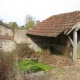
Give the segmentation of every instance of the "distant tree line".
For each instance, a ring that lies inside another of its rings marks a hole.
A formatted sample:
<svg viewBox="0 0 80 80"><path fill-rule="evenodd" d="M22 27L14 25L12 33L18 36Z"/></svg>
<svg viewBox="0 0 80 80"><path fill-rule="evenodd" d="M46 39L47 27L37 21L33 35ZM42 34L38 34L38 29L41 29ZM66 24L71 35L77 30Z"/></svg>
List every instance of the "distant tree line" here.
<svg viewBox="0 0 80 80"><path fill-rule="evenodd" d="M35 20L31 15L27 15L25 19L25 24L21 26L18 25L17 22L9 22L8 24L11 28L16 29L28 29L33 27L39 23L40 23L40 20Z"/></svg>

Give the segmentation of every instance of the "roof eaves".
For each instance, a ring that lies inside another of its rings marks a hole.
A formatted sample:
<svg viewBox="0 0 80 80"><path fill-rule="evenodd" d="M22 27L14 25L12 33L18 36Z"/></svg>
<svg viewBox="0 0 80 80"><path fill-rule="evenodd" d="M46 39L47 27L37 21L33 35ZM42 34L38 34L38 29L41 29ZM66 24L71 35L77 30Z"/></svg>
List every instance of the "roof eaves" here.
<svg viewBox="0 0 80 80"><path fill-rule="evenodd" d="M69 29L71 30L66 34L68 35L77 27L80 25L80 22L78 23L71 28L73 29Z"/></svg>

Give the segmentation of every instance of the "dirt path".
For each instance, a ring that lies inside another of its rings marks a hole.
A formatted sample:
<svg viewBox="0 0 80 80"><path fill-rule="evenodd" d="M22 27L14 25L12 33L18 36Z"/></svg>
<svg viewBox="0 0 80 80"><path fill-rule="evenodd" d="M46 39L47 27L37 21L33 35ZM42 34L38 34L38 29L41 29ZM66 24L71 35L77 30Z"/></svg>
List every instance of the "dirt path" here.
<svg viewBox="0 0 80 80"><path fill-rule="evenodd" d="M60 68L55 68L52 70L45 73L48 80L80 80L80 60L79 60L76 65L69 66L65 66Z"/></svg>
<svg viewBox="0 0 80 80"><path fill-rule="evenodd" d="M77 61L76 65L74 65L72 64L72 60L68 57L61 55L46 55L44 56L45 55L41 56L41 60L45 63L54 67L53 70L45 72L46 78L48 80L80 80L80 60L77 60Z"/></svg>
<svg viewBox="0 0 80 80"><path fill-rule="evenodd" d="M38 61L43 62L46 64L54 67L53 70L44 72L44 74L40 72L41 73L31 74L30 73L30 78L29 75L25 78L28 78L29 76L29 79L24 79L27 80L80 80L80 60L77 60L77 61L76 65L72 65L72 59L71 58L64 55L57 55L53 54L55 55L51 54L48 54L48 52L46 52L42 54L38 59ZM41 77L40 75L41 74Z"/></svg>

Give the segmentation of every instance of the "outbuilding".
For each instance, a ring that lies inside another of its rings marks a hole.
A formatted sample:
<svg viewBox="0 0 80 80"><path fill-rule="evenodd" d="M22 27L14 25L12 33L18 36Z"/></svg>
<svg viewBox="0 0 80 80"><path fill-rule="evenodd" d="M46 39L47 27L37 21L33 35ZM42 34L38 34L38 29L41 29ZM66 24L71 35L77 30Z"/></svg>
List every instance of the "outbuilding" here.
<svg viewBox="0 0 80 80"><path fill-rule="evenodd" d="M27 33L31 40L40 47L42 47L40 48L44 47L45 44L45 47L48 43L49 46L53 46L55 48L52 48L52 49L56 48L57 50L62 51L64 51L62 52L68 54L72 53L72 56L73 62L76 62L77 57L79 60L80 56L80 11L75 11L73 12L66 13L55 15L54 15L44 20L28 31L28 33Z"/></svg>

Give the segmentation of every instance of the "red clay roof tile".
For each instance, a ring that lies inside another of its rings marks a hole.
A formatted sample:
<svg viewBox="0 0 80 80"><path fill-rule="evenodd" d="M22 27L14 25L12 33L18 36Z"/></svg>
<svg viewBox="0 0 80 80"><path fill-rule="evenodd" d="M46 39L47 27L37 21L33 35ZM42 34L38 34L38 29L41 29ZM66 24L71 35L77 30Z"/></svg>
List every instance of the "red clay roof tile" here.
<svg viewBox="0 0 80 80"><path fill-rule="evenodd" d="M67 13L56 15L54 15L48 18L34 27L30 30L29 30L27 34L39 36L44 36L51 37L55 37L61 33L64 32L64 34L68 32L71 28L79 22L80 22L80 11L75 11L73 12Z"/></svg>

